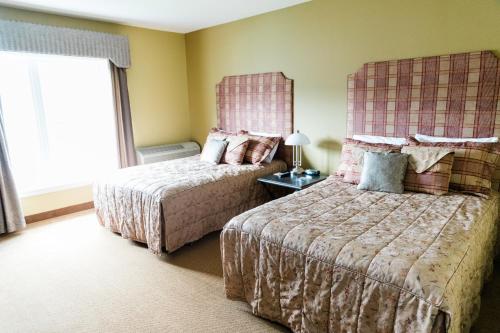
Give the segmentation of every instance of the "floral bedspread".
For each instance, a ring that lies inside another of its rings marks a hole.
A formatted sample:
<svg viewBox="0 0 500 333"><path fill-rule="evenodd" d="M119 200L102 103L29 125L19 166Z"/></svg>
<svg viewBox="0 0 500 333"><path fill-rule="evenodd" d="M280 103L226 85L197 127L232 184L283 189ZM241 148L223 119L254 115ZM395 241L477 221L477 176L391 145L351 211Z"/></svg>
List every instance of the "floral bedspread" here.
<svg viewBox="0 0 500 333"><path fill-rule="evenodd" d="M94 203L99 222L104 226L119 234L123 237L146 243L153 253L161 254L163 245L167 251L172 252L187 243L194 241L215 230L219 230L234 216L268 201L269 196L263 187L256 182L257 177L284 170L287 164L278 160L266 165L260 166L246 164L239 166L224 164L214 165L200 160L198 155L180 159L122 169L102 179L94 184Z"/></svg>
<svg viewBox="0 0 500 333"><path fill-rule="evenodd" d="M499 195L495 192L488 199L457 193L440 196L415 193L393 194L357 190L355 185L344 183L337 177L331 176L326 180L307 189L268 203L235 217L225 226L221 235L221 246L226 297L247 301L255 314L286 325L295 332L435 332L442 331L457 332L468 331L479 310L480 292L484 279L491 273L499 206Z"/></svg>

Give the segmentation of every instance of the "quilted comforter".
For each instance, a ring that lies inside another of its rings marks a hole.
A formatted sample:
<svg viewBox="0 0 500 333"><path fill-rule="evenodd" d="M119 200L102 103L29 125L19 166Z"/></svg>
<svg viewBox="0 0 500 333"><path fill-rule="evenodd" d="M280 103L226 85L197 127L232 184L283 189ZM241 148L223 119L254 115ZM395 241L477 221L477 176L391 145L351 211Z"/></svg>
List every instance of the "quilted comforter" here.
<svg viewBox="0 0 500 333"><path fill-rule="evenodd" d="M479 310L480 292L484 279L491 272L499 206L499 195L495 192L488 199L457 193L440 196L414 193L392 194L357 190L355 185L346 184L332 175L326 180L305 190L276 200L246 212L234 218L225 226L221 235L221 246L226 297L248 301L255 314L286 325L295 332L459 332L468 331Z"/></svg>
<svg viewBox="0 0 500 333"><path fill-rule="evenodd" d="M163 245L170 253L185 244L196 240L213 231L222 229L223 225L236 215L264 203L269 200L269 195L262 186L256 182L257 177L284 170L287 165L282 161L275 161L264 166L248 165L235 166L226 164L214 165L200 160L198 155L191 157L122 169L94 184L94 203L99 222L104 226L119 234L123 237L146 243L153 253L160 254Z"/></svg>

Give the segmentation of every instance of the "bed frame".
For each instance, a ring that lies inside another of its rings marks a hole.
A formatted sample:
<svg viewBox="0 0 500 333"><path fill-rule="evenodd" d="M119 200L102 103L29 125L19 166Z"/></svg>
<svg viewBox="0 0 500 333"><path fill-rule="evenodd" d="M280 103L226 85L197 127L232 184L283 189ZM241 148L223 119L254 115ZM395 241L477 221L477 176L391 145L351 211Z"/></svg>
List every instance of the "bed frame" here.
<svg viewBox="0 0 500 333"><path fill-rule="evenodd" d="M360 70L348 76L348 101L347 134L349 138L354 134L377 135L395 137L406 137L417 133L429 135L453 137L487 137L500 135L500 104L499 100L500 78L499 59L490 51L481 51L438 56L366 63Z"/></svg>

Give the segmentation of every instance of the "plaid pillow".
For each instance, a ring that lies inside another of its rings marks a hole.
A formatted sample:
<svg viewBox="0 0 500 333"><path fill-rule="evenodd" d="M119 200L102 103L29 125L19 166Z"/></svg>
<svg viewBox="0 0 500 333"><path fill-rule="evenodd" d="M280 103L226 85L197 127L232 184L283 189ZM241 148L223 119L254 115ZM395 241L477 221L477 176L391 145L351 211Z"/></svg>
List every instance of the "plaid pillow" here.
<svg viewBox="0 0 500 333"><path fill-rule="evenodd" d="M421 173L417 173L413 165L409 161L407 168L404 183L405 190L415 192L427 193L437 195L442 195L448 193L449 185L451 176L454 157L454 152L449 153L443 152L447 154L440 158L437 162ZM402 153L407 153L411 154L412 147L402 147Z"/></svg>
<svg viewBox="0 0 500 333"><path fill-rule="evenodd" d="M422 143L413 138L408 138L410 145L414 146L443 147L452 149L455 153L452 168L449 188L459 191L466 192L484 194L488 195L491 192L493 176L500 157L496 149L497 143L478 143L474 142L452 143Z"/></svg>
<svg viewBox="0 0 500 333"><path fill-rule="evenodd" d="M491 189L498 191L500 190L500 143L492 143L493 148L492 149L498 156L494 172L493 174L492 183Z"/></svg>
<svg viewBox="0 0 500 333"><path fill-rule="evenodd" d="M234 133L224 131L216 128L212 128L209 133L207 141L209 139L225 140L229 142L228 143L227 147L221 159L221 163L224 163L234 165L241 165L243 162L245 154L249 144L249 140L245 137Z"/></svg>
<svg viewBox="0 0 500 333"><path fill-rule="evenodd" d="M492 189L494 189L498 191L500 191L500 166L498 163L495 169L493 178L492 183Z"/></svg>
<svg viewBox="0 0 500 333"><path fill-rule="evenodd" d="M267 157L271 152L276 145L278 145L281 139L280 137L270 137L255 135L251 135L246 131L240 131L239 134L244 135L249 139L248 147L246 151L244 160L253 164L261 164Z"/></svg>
<svg viewBox="0 0 500 333"><path fill-rule="evenodd" d="M210 129L207 140L208 139L211 139L224 140L228 137L231 136L235 136L238 134L234 133L225 131L214 127Z"/></svg>
<svg viewBox="0 0 500 333"><path fill-rule="evenodd" d="M222 158L222 163L234 165L240 165L243 163L245 155L249 145L249 139L245 137L241 136L230 136L226 139L229 143L224 154Z"/></svg>
<svg viewBox="0 0 500 333"><path fill-rule="evenodd" d="M352 139L346 138L343 144L341 156L341 163L336 172L336 176L343 176L345 182L356 184L359 184L361 173L363 166L363 155L365 151L380 152L395 152L399 153L401 150L401 146L380 143L376 144L368 143Z"/></svg>

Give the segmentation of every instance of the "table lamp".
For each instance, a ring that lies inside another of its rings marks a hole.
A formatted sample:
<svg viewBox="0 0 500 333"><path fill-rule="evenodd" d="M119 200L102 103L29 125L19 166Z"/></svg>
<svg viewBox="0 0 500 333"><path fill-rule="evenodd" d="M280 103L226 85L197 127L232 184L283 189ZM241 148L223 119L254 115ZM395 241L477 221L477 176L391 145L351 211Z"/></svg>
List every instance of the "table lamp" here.
<svg viewBox="0 0 500 333"><path fill-rule="evenodd" d="M305 171L301 168L302 156L301 158L302 152L302 146L305 145L310 144L309 138L305 135L298 131L290 135L285 141L285 145L293 146L293 167L292 174L301 174Z"/></svg>

